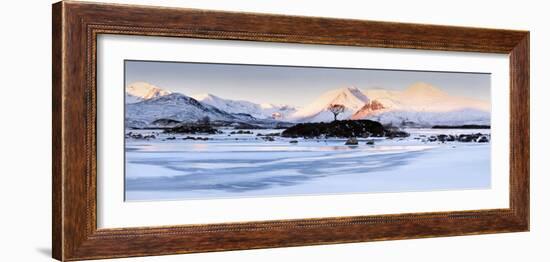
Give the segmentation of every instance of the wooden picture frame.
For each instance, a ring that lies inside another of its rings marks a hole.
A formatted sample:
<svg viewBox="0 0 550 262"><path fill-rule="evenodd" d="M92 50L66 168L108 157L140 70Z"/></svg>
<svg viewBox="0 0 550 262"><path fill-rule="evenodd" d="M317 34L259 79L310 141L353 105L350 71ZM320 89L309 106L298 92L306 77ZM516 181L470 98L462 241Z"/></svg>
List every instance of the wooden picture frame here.
<svg viewBox="0 0 550 262"><path fill-rule="evenodd" d="M211 11L189 9L105 4L64 1L53 5L53 37L52 56L53 70L52 91L53 203L53 231L52 235L53 257L61 261L248 249L433 237L529 231L529 31L522 31L335 19ZM510 61L510 207L505 209L364 216L286 220L259 222L189 225L114 229L97 229L96 138L96 44L99 34L138 35L334 45L452 51L461 51L509 54Z"/></svg>

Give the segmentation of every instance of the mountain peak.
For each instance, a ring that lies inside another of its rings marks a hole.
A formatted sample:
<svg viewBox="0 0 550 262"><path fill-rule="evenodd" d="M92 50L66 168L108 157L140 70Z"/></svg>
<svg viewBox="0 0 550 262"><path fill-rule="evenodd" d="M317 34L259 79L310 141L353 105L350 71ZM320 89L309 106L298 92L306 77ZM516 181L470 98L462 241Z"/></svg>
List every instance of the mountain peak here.
<svg viewBox="0 0 550 262"><path fill-rule="evenodd" d="M353 86L343 86L345 87L341 87L336 90L345 91L349 91L351 92L359 90L357 87Z"/></svg>
<svg viewBox="0 0 550 262"><path fill-rule="evenodd" d="M266 119L271 118L274 113L278 113L283 118L292 113L296 110L292 107L282 105L278 105L267 103L262 104L258 104L245 100L236 100L228 99L216 96L209 93L200 94L194 95L192 97L201 102L212 106L229 113L238 114L246 114L258 119Z"/></svg>
<svg viewBox="0 0 550 262"><path fill-rule="evenodd" d="M356 87L354 86L348 86L346 87L342 87L331 91L335 92L333 93L338 93L351 94L356 96L360 96L363 95L362 91Z"/></svg>
<svg viewBox="0 0 550 262"><path fill-rule="evenodd" d="M192 97L197 100L201 101L209 99L218 99L220 98L212 94L208 93L203 93L201 94L193 95Z"/></svg>
<svg viewBox="0 0 550 262"><path fill-rule="evenodd" d="M344 104L346 104L350 102L350 100L360 102L358 103L362 105L366 103L367 103L369 99L368 98L362 91L357 88L353 86L349 86L351 87L345 87L341 88L325 93L330 99L330 95L333 95L333 100L331 103L335 104L339 103Z"/></svg>
<svg viewBox="0 0 550 262"><path fill-rule="evenodd" d="M430 84L423 82L418 82L413 84L406 89L404 91L405 94L410 95L433 96L443 96L447 95L445 92L438 88Z"/></svg>
<svg viewBox="0 0 550 262"><path fill-rule="evenodd" d="M156 86L146 82L136 82L129 84L126 88L126 93L130 95L138 98L142 100L145 100L171 94L171 92L160 88Z"/></svg>
<svg viewBox="0 0 550 262"><path fill-rule="evenodd" d="M350 86L348 87L343 87L327 91L317 98L315 101L301 109L293 115L293 118L298 120L317 121L331 121L333 118L332 114L327 109L330 104L339 104L345 106L345 112L341 114L341 118L343 119L348 117L366 104L370 100L362 91L355 87Z"/></svg>

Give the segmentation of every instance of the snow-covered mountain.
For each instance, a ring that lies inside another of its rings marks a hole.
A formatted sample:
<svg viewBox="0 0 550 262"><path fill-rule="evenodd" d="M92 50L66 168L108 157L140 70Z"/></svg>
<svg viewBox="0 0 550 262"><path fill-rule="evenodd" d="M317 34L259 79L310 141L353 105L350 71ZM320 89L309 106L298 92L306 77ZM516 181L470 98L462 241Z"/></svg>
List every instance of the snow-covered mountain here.
<svg viewBox="0 0 550 262"><path fill-rule="evenodd" d="M467 108L475 109L485 111L490 111L490 104L485 101L457 96L451 96L440 89L429 84L421 82L414 84L402 91L397 91L378 89L365 90L364 92L370 99L375 100L381 103L389 110L426 111L452 111Z"/></svg>
<svg viewBox="0 0 550 262"><path fill-rule="evenodd" d="M201 102L215 107L229 113L241 113L248 114L259 119L268 119L285 120L297 110L295 108L285 105L262 104L258 104L247 101L226 99L210 94L199 94L192 97Z"/></svg>
<svg viewBox="0 0 550 262"><path fill-rule="evenodd" d="M329 122L333 120L334 116L327 108L332 104L339 104L345 107L345 111L338 115L338 119L348 119L357 111L363 107L370 99L365 94L355 87L345 87L343 88L335 89L324 93L313 102L294 113L290 118L298 122Z"/></svg>
<svg viewBox="0 0 550 262"><path fill-rule="evenodd" d="M364 92L371 100L351 116L352 119L368 119L380 121L384 124L389 124L400 125L404 124L426 126L443 124L448 125L479 124L490 124L490 103L480 100L457 96L451 96L438 88L426 83L419 82L402 91L398 91L379 89L371 89Z"/></svg>
<svg viewBox="0 0 550 262"><path fill-rule="evenodd" d="M429 127L436 125L456 125L454 126L463 125L490 125L490 113L474 109L461 109L458 110L442 112L430 111L389 111L364 118L376 121L385 124L390 124L396 126Z"/></svg>
<svg viewBox="0 0 550 262"><path fill-rule="evenodd" d="M137 82L129 84L126 88L126 94L125 103L130 104L140 102L145 100L159 97L164 96L171 94L171 92L160 88L151 84L144 82Z"/></svg>
<svg viewBox="0 0 550 262"><path fill-rule="evenodd" d="M278 120L281 121L285 121L290 120L290 118L298 109L295 107L288 105L283 105L268 103L259 104L262 110L264 116L267 116L268 119Z"/></svg>
<svg viewBox="0 0 550 262"><path fill-rule="evenodd" d="M451 125L477 124L484 125L490 125L490 103L485 101L463 97L450 95L438 88L426 83L417 83L402 91L379 89L370 89L363 92L355 87L347 87L331 90L320 95L316 100L302 108L297 109L289 106L268 104L258 104L247 101L224 99L211 94L197 95L193 98L179 93L172 93L150 84L141 82L130 84L126 89L126 124L130 127L141 127L150 126L155 120L166 119L187 122L196 122L207 117L212 121L220 121L228 123L243 123L265 125L276 125L279 121L292 122L331 122L335 116L328 110L329 106L334 104L343 105L346 109L338 115L338 119L369 119L378 121L385 124L416 126Z"/></svg>
<svg viewBox="0 0 550 262"><path fill-rule="evenodd" d="M345 106L345 111L338 115L338 119L369 119L378 121L384 124L421 126L479 124L490 125L490 104L485 101L457 96L452 96L438 88L427 83L420 82L412 85L406 89L401 91L382 89L370 89L363 92L357 88L351 87L335 89L324 93L313 102L292 115L291 119L297 122L331 122L335 117L327 108L332 104L339 104Z"/></svg>
<svg viewBox="0 0 550 262"><path fill-rule="evenodd" d="M126 105L126 124L131 127L142 127L150 125L154 121L160 119L169 119L184 122L195 122L203 119L206 117L213 121L242 121L246 122L255 120L252 116L241 114L231 114L209 105L200 102L190 97L177 93L171 94L145 100L141 102Z"/></svg>

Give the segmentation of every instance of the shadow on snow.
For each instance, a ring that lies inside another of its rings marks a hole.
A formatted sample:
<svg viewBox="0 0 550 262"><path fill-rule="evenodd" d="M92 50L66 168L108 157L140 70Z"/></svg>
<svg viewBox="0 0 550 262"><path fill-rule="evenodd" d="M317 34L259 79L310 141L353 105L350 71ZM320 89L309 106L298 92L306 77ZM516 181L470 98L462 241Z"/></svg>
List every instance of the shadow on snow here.
<svg viewBox="0 0 550 262"><path fill-rule="evenodd" d="M359 174L367 174L371 172L383 171L405 165L424 152L411 152L392 153L377 155L364 155L330 158L322 157L284 158L265 160L241 160L213 159L181 161L173 160L160 161L156 160L134 160L130 163L152 165L167 168L182 174L170 177L150 177L126 178L126 190L137 191L161 191L206 190L220 190L228 192L245 192L255 190L260 190L280 186L290 186L316 179L332 176ZM219 168L201 168L196 166L212 164L222 166ZM223 163L231 163L232 167L223 167Z"/></svg>

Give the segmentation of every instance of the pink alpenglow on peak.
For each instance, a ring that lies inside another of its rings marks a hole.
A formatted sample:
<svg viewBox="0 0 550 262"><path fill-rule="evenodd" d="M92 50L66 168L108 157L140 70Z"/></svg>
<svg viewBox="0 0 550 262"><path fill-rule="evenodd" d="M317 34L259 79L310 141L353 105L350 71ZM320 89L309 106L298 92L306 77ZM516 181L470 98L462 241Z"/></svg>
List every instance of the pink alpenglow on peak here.
<svg viewBox="0 0 550 262"><path fill-rule="evenodd" d="M437 112L445 112L466 109L473 109L483 111L490 112L490 102L471 98L450 95L438 88L429 84L423 82L419 82L412 85L402 91L395 91L375 89L365 90L365 94L371 98L380 102L385 108L393 111L398 110L414 111Z"/></svg>
<svg viewBox="0 0 550 262"><path fill-rule="evenodd" d="M356 87L344 87L325 92L314 101L296 112L291 118L299 122L331 122L334 118L333 114L328 110L329 106L334 104L343 105L345 109L338 117L338 119L349 119L351 115L364 106L370 99Z"/></svg>
<svg viewBox="0 0 550 262"><path fill-rule="evenodd" d="M387 124L401 125L399 123L414 123L421 126L429 126L437 124L453 125L474 124L490 125L490 102L477 99L451 95L436 87L427 83L421 82L412 85L402 91L379 89L369 89L364 92L368 97L377 102L377 105L368 104L356 112L351 119L369 119L378 121Z"/></svg>
<svg viewBox="0 0 550 262"><path fill-rule="evenodd" d="M143 82L135 82L130 84L126 88L126 104L134 103L146 100L163 96L171 94L171 92L158 87L149 83Z"/></svg>

